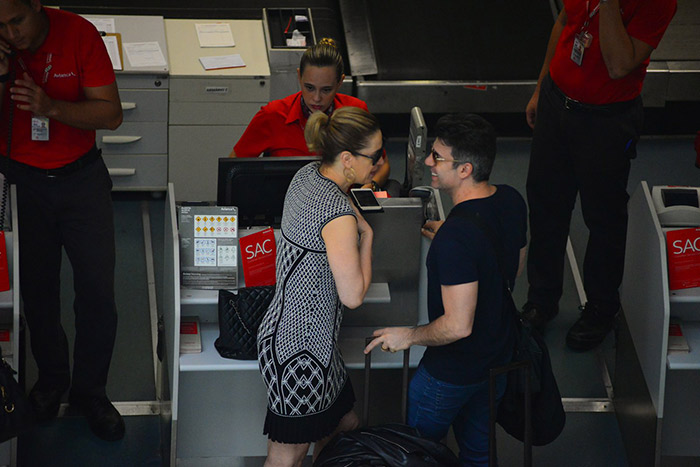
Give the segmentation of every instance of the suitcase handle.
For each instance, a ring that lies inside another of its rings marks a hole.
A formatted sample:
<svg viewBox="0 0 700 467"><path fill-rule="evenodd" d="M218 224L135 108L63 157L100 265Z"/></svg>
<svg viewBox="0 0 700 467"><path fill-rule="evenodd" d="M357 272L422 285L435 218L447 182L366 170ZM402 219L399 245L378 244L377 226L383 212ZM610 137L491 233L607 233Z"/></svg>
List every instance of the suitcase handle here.
<svg viewBox="0 0 700 467"><path fill-rule="evenodd" d="M371 351L365 355L364 379L363 396L363 408L361 422L361 426L367 426L369 418L369 389L371 362ZM407 401L408 383L410 348L404 350L403 361L402 384L402 404L401 411L402 423L406 423L407 417ZM365 347L376 337L371 336L365 338Z"/></svg>

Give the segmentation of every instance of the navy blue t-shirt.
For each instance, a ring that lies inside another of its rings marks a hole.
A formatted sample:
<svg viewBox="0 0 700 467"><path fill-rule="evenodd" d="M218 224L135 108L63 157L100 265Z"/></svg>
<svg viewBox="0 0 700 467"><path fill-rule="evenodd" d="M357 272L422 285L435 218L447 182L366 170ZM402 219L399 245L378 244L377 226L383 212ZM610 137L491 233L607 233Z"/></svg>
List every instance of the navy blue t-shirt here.
<svg viewBox="0 0 700 467"><path fill-rule="evenodd" d="M511 357L513 341L512 316L504 312L503 301L502 276L499 269L497 255L491 241L481 229L471 221L463 218L458 213L478 213L493 230L502 244L507 278L514 284L519 262L519 251L527 244L527 211L524 199L514 188L506 185L496 185L497 191L490 197L465 201L453 207L453 211L434 237L427 256L428 290L428 314L431 322L444 314L441 285L457 285L478 281L477 303L472 332L468 337L443 346L431 346L426 349L422 362L433 377L452 384L463 385L479 382L487 378L489 369L507 363Z"/></svg>

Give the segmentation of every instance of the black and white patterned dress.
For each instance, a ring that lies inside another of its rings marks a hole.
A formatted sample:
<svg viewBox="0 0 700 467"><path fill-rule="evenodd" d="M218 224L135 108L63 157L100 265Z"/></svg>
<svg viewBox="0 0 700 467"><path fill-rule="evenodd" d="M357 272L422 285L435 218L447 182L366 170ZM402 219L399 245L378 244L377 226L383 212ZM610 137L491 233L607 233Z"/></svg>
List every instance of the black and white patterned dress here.
<svg viewBox="0 0 700 467"><path fill-rule="evenodd" d="M336 184L319 173L320 163L312 163L302 168L294 177L286 195L277 252L276 268L277 286L275 295L258 331L258 346L259 366L268 393L268 407L264 431L273 441L288 443L303 443L315 441L331 434L343 416L352 409L355 399L337 343L343 308L329 264L321 231L328 222L341 216L354 215L349 199Z"/></svg>

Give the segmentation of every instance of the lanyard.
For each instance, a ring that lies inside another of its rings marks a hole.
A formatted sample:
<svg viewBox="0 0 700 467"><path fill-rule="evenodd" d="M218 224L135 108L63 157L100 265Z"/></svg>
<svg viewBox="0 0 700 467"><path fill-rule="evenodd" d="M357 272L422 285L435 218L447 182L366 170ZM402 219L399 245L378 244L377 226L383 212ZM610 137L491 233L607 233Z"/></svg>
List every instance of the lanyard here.
<svg viewBox="0 0 700 467"><path fill-rule="evenodd" d="M52 63L52 53L48 53L46 56L46 67L45 67L42 79L42 86L44 86L48 83L49 73L52 68L51 61ZM17 60L24 72L31 74L26 66L21 56Z"/></svg>
<svg viewBox="0 0 700 467"><path fill-rule="evenodd" d="M582 31L586 29L590 23L590 20L598 13L600 6L600 1L593 10L592 12L589 12L590 2L590 0L586 0L586 16L587 16L581 28L581 32Z"/></svg>

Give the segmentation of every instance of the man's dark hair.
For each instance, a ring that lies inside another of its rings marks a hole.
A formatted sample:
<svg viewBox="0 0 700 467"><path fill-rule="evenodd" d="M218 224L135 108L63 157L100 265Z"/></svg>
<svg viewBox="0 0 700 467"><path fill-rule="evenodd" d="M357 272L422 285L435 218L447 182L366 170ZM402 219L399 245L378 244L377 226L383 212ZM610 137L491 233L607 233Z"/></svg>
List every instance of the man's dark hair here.
<svg viewBox="0 0 700 467"><path fill-rule="evenodd" d="M435 129L436 137L444 144L450 147L452 156L455 160L461 163L468 162L473 166L473 178L475 182L488 181L496 155L496 135L494 127L479 115L459 113L444 115L437 122Z"/></svg>

